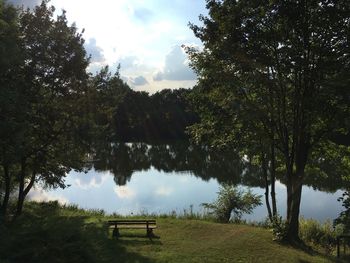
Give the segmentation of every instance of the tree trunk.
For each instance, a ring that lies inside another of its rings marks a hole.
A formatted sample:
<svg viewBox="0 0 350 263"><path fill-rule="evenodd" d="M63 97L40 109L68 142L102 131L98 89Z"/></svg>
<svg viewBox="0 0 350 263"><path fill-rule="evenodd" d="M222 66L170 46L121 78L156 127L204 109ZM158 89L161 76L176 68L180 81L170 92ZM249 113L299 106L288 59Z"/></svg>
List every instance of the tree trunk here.
<svg viewBox="0 0 350 263"><path fill-rule="evenodd" d="M29 192L33 186L35 181L36 176L36 172L34 171L33 170L32 175L29 182L27 186L24 190L24 196L26 197Z"/></svg>
<svg viewBox="0 0 350 263"><path fill-rule="evenodd" d="M15 219L21 215L22 211L25 198L23 191L21 192L19 192L17 204L17 209L15 214L15 218L13 219Z"/></svg>
<svg viewBox="0 0 350 263"><path fill-rule="evenodd" d="M17 209L16 213L15 218L21 215L23 207L24 202L27 195L34 184L35 181L36 173L37 172L33 171L32 175L28 184L24 189L24 178L20 183L19 195L18 196Z"/></svg>
<svg viewBox="0 0 350 263"><path fill-rule="evenodd" d="M272 209L272 213L273 217L276 217L277 215L277 207L275 189L275 185L276 177L275 172L276 174L275 157L275 147L273 142L271 145L271 163L270 168L271 186L271 195Z"/></svg>
<svg viewBox="0 0 350 263"><path fill-rule="evenodd" d="M267 209L270 222L273 222L273 215L272 215L270 203L269 198L269 183L268 179L267 164L266 158L265 157L263 152L262 155L262 167L265 184L265 200Z"/></svg>
<svg viewBox="0 0 350 263"><path fill-rule="evenodd" d="M2 204L1 206L0 215L1 216L5 217L6 215L9 201L10 193L10 181L9 166L7 165L3 165L4 172L5 186L5 192Z"/></svg>
<svg viewBox="0 0 350 263"><path fill-rule="evenodd" d="M299 218L300 208L302 189L302 178L299 174L295 174L291 179L292 184L286 187L291 189L290 190L290 196L288 196L289 202L290 202L288 207L287 208L287 225L288 223L287 229L286 238L289 242L296 243L300 243L299 232Z"/></svg>
<svg viewBox="0 0 350 263"><path fill-rule="evenodd" d="M19 176L19 181L18 196L16 214L15 212L14 220L19 216L21 215L24 201L25 197L24 192L25 183L26 167L26 161L27 160L23 159L21 161L21 170Z"/></svg>
<svg viewBox="0 0 350 263"><path fill-rule="evenodd" d="M286 235L287 240L293 243L300 243L301 241L299 237L299 219L301 198L305 167L306 166L309 146L308 142L304 139L305 136L301 133L299 141L301 141L304 143L299 143L296 148L296 153L294 162L289 163L295 163L288 168L289 172L287 180L288 183L287 188L288 195L287 200L288 200L287 215L287 219L288 227ZM293 165L295 168L295 173L293 170Z"/></svg>
<svg viewBox="0 0 350 263"><path fill-rule="evenodd" d="M286 217L288 222L288 218L292 217L291 216L291 212L292 196L293 190L292 183L293 173L292 169L288 164L287 167L286 183L287 193L287 215Z"/></svg>

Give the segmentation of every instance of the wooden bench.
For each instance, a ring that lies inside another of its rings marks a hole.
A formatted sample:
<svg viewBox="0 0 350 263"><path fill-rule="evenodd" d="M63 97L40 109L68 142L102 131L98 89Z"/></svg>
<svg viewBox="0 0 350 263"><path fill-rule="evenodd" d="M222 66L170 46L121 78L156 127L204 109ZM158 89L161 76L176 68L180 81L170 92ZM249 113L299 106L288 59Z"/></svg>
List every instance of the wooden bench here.
<svg viewBox="0 0 350 263"><path fill-rule="evenodd" d="M156 220L153 219L149 220L134 220L128 219L130 220L109 220L108 223L109 227L114 229L113 230L113 237L119 238L118 237L120 236L119 229L146 229L146 234L149 238L154 237L153 230L157 227L156 224Z"/></svg>

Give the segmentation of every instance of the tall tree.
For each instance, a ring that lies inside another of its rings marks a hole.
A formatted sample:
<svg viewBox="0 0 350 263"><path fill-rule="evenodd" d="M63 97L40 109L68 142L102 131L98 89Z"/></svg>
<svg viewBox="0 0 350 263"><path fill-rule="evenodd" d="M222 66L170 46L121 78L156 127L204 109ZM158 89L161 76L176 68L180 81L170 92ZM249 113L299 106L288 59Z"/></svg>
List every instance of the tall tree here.
<svg viewBox="0 0 350 263"><path fill-rule="evenodd" d="M202 113L202 123L192 128L192 133L196 139L209 138L213 144L231 144L240 149L249 148L258 141L262 142L260 152L269 148L279 150L274 154L282 160L287 186L287 230L286 239L293 242L298 242L299 216L300 203L305 170L311 155L319 151L321 146L328 143L331 133L348 131L349 120L350 92L349 88L350 52L349 44L350 28L350 2L345 0L303 0L299 1L265 0L249 0L245 1L225 0L207 0L208 17L200 16L203 25L199 26L190 24L191 29L203 43L203 50L187 47L193 66L199 76L199 84L196 88L196 100ZM271 165L276 162L273 156L269 161Z"/></svg>
<svg viewBox="0 0 350 263"><path fill-rule="evenodd" d="M15 150L17 142L16 130L20 124L19 115L19 106L15 102L19 100L20 95L19 91L14 87L19 73L19 68L23 54L21 51L19 43L18 16L18 11L12 6L7 4L1 0L0 3L0 84L0 165L0 193L3 193L0 196L0 214L4 214L7 209L10 195L11 185L11 174L16 162L16 157Z"/></svg>
<svg viewBox="0 0 350 263"><path fill-rule="evenodd" d="M16 45L19 49L20 60L8 74L11 79L9 90L14 95L11 100L6 100L1 106L1 111L6 113L4 120L8 123L13 123L11 132L2 127L2 145L3 153L1 157L4 167L8 166L8 171L4 168L4 174L12 174L14 180L17 184L18 194L16 214L20 216L25 198L36 181L51 186L64 186L63 179L67 172L73 168L78 169L82 167L87 146L82 140L83 110L82 106L85 102L88 59L83 46L84 41L74 25L69 26L64 12L55 19L53 18L55 9L47 5L48 1L44 1L32 11L28 9L20 11L18 20L13 29L18 35ZM19 59L15 56L9 57L10 61ZM1 76L1 81L8 81L5 77ZM12 109L5 112L8 107ZM5 35L6 40L10 35ZM6 133L7 137L3 137Z"/></svg>

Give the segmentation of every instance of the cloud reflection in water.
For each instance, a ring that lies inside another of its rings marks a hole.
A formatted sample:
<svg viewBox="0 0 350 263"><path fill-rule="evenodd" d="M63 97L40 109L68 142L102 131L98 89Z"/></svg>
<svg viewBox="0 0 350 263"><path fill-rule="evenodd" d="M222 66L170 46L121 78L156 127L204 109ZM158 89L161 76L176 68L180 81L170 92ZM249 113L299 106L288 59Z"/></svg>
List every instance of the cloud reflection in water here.
<svg viewBox="0 0 350 263"><path fill-rule="evenodd" d="M216 179L212 179L205 181L186 172L178 173L175 172L167 173L152 168L146 171L142 171L134 172L129 182L123 186L116 186L112 174L104 172L100 173L92 170L86 174L82 173L71 172L67 177L66 183L73 185L65 189L58 189L45 192L42 190L30 193L30 199L39 201L58 200L62 203L73 203L78 205L83 208L94 208L103 209L109 213L117 212L124 215L142 213L171 213L175 211L178 213L182 213L192 205L195 212L202 212L201 203L209 203L215 200L219 189L219 184ZM341 190L331 194L314 190L310 187L303 186L303 190L301 208L301 214L306 218L314 218L323 221L327 219L335 219L341 210L341 204L337 201L337 197L341 196ZM286 187L278 181L276 184L276 191L279 213L285 216L286 194ZM253 214L245 216L244 219L260 221L265 219L267 215L265 204L255 209ZM253 192L262 195L264 194L264 189L256 187L252 188Z"/></svg>

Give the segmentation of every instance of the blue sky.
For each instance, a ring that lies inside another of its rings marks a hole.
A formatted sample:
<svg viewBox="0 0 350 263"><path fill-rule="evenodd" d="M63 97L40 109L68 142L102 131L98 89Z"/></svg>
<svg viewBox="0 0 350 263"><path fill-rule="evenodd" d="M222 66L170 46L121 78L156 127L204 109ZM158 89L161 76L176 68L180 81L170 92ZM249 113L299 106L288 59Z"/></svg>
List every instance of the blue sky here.
<svg viewBox="0 0 350 263"><path fill-rule="evenodd" d="M205 0L175 0L169 1L161 0L51 0L50 4L54 5L59 13L61 9L66 10L69 23L75 22L78 28L85 29L84 36L86 41L85 46L88 52L92 56L89 71L96 72L101 66L108 65L113 69L120 63L122 76L132 88L152 93L164 88L192 87L196 82L196 75L189 69L187 58L180 46L184 44L200 46L200 41L196 39L188 26L188 22L199 24L198 15L207 13L205 6ZM41 2L40 0L8 0L13 3L31 7Z"/></svg>

